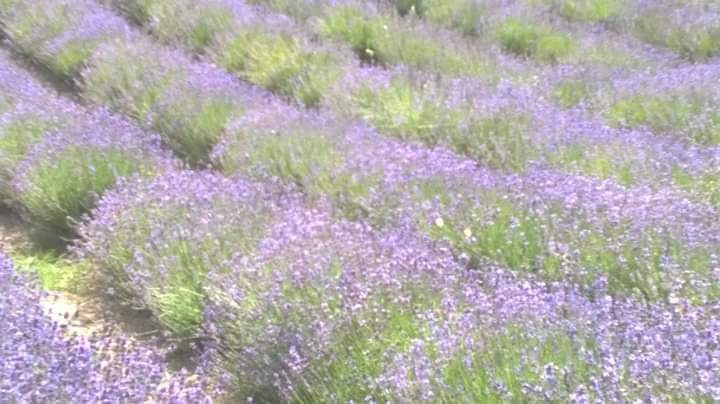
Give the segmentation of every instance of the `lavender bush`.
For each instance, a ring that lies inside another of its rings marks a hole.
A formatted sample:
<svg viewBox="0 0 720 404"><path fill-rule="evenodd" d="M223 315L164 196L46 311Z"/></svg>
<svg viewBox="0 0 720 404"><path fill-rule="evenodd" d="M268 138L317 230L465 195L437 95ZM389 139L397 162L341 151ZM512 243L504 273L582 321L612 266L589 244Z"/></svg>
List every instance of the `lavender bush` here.
<svg viewBox="0 0 720 404"><path fill-rule="evenodd" d="M99 276L111 288L113 293L133 303L136 307L149 309L161 323L179 335L191 336L196 334L202 316L205 276L211 270L221 271L231 263L252 252L278 208L272 206L271 194L260 187L241 181L231 181L212 173L171 172L153 179L136 178L123 183L115 190L106 194L100 201L92 219L79 227L80 255L88 260L100 271Z"/></svg>
<svg viewBox="0 0 720 404"><path fill-rule="evenodd" d="M44 226L63 232L70 229L68 218L76 219L93 207L95 199L106 189L112 186L117 177L140 172L149 175L175 165L174 159L162 150L158 139L139 130L125 121L105 110L87 110L46 90L31 76L19 70L6 56L1 60L7 91L3 97L13 105L4 115L0 145L2 152L4 193L31 215L33 220Z"/></svg>

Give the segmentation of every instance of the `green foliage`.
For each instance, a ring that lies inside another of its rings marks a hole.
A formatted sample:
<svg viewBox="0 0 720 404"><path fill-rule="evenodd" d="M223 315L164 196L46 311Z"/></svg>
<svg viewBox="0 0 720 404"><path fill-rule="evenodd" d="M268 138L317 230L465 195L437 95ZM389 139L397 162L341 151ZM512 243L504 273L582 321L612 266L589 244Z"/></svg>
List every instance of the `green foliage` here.
<svg viewBox="0 0 720 404"><path fill-rule="evenodd" d="M553 31L548 28L514 19L507 19L495 29L495 36L503 48L507 51L519 56L532 57L542 61L551 62L556 62L569 55L573 52L573 43L570 37L563 33Z"/></svg>
<svg viewBox="0 0 720 404"><path fill-rule="evenodd" d="M694 175L690 175L679 167L675 167L672 172L673 182L679 187L691 195L720 209L720 169L711 169L706 172Z"/></svg>
<svg viewBox="0 0 720 404"><path fill-rule="evenodd" d="M657 133L670 133L684 137L701 144L709 145L720 144L720 114L713 112L706 116L708 110L713 111L708 99L699 94L666 94L664 95L635 95L627 98L621 99L610 106L607 114L607 118L610 124L617 127L638 127L645 126Z"/></svg>
<svg viewBox="0 0 720 404"><path fill-rule="evenodd" d="M109 241L109 253L94 264L102 267L102 271L114 279L112 286L120 296L132 302L135 291L123 288L129 283L127 268L139 263L140 270L148 270L148 277L144 282L148 295L143 298L147 307L161 323L179 337L195 337L202 318L205 299L205 279L209 270L225 270L231 258L241 254L251 254L260 239L270 218L269 212L259 209L251 209L240 212L225 226L216 226L209 230L203 223L193 223L195 216L183 205L168 201L160 204L133 207L123 214L128 219L117 222L117 231ZM201 229L190 239L184 229L194 227ZM221 207L224 202L220 197L210 202Z"/></svg>
<svg viewBox="0 0 720 404"><path fill-rule="evenodd" d="M307 190L315 190L318 183L328 181L341 161L340 157L326 138L321 135L294 133L278 136L270 135L265 133L257 135L250 133L243 133L239 138L240 144L233 145L228 157L223 161L223 170L230 172L242 171L249 174L274 176L295 184ZM247 157L239 160L236 154L242 150Z"/></svg>
<svg viewBox="0 0 720 404"><path fill-rule="evenodd" d="M521 171L525 168L527 162L537 155L537 151L528 135L530 131L527 117L520 113L503 111L487 117L472 118L466 128L458 128L450 132L449 144L457 152L472 158L491 168L504 170Z"/></svg>
<svg viewBox="0 0 720 404"><path fill-rule="evenodd" d="M535 212L493 192L474 195L474 202L470 202L471 195L466 194L464 205L457 205L458 191L444 183L433 180L417 184L413 192L419 204L435 202L446 215L433 218L419 214L418 218L422 230L432 238L445 241L460 255L467 259L471 268L478 268L487 260L498 263L514 271L535 274L545 279L557 281L566 280L589 287L600 276L606 277L610 293L617 295L634 296L650 302L668 300L670 293L670 278L684 277L686 287L676 292L689 299L698 301L708 296L720 297L720 285L713 281L711 257L719 251L706 247L686 244L666 229L654 229L630 230L628 223L592 223L558 206L541 213ZM669 270L668 264L682 266L682 273ZM556 251L554 246L565 246L566 252ZM566 219L575 223L571 226L566 225ZM567 273L566 268L573 268L572 272Z"/></svg>
<svg viewBox="0 0 720 404"><path fill-rule="evenodd" d="M561 148L548 156L548 160L551 166L557 167L563 169L577 170L583 175L595 177L602 179L613 179L626 186L630 186L634 184L638 175L642 175L642 173L638 173L631 160L622 155L627 152L619 146L608 145L607 147L592 149L588 144L576 143Z"/></svg>
<svg viewBox="0 0 720 404"><path fill-rule="evenodd" d="M461 53L447 44L429 37L425 34L419 33L401 20L393 19L386 16L365 16L361 10L349 7L339 7L319 22L318 30L321 37L339 40L349 43L358 58L365 63L382 65L401 64L412 66L420 69L452 74L484 75L488 73L486 63L474 54L470 48Z"/></svg>
<svg viewBox="0 0 720 404"><path fill-rule="evenodd" d="M376 90L369 87L363 87L356 92L353 100L360 116L384 133L404 139L419 140L427 144L435 144L439 141L441 134L452 129L459 121L461 113L445 110L432 99L405 82L395 81L387 88Z"/></svg>
<svg viewBox="0 0 720 404"><path fill-rule="evenodd" d="M30 272L36 274L41 285L45 290L68 292L76 293L81 291L88 271L87 265L81 262L75 262L62 258L56 256L49 253L38 255L14 256L12 259L17 270L23 272Z"/></svg>
<svg viewBox="0 0 720 404"><path fill-rule="evenodd" d="M183 74L178 70L162 65L160 61L137 53L137 48L130 44L119 43L97 57L92 64L93 68L85 71L82 84L85 97L97 103L107 105L132 117L142 123L151 122L151 112L163 95L169 85L174 81L181 79Z"/></svg>
<svg viewBox="0 0 720 404"><path fill-rule="evenodd" d="M16 166L28 152L33 145L39 142L48 129L52 128L53 124L44 120L37 116L30 115L15 119L3 126L0 126L0 198L12 197L14 193L11 184L15 174L15 170Z"/></svg>
<svg viewBox="0 0 720 404"><path fill-rule="evenodd" d="M217 37L219 33L227 31L232 25L232 16L229 11L218 9L203 9L201 14L196 15L195 24L192 26L188 36L191 48L197 50L205 49Z"/></svg>
<svg viewBox="0 0 720 404"><path fill-rule="evenodd" d="M114 184L117 177L139 172L148 172L152 169L133 156L114 150L95 150L70 147L50 161L38 161L28 174L29 188L18 195L18 200L39 225L57 230L63 234L72 230L72 225L67 218L77 219L93 207L98 196Z"/></svg>
<svg viewBox="0 0 720 404"><path fill-rule="evenodd" d="M365 17L360 10L350 7L340 7L321 20L319 27L319 34L323 37L341 40L349 43L356 55L363 61L369 63L387 63L390 56L385 54L382 49L388 35L386 31L389 21L386 17Z"/></svg>
<svg viewBox="0 0 720 404"><path fill-rule="evenodd" d="M620 0L551 0L563 17L570 21L600 23L607 23L615 21L622 16L623 10L623 2Z"/></svg>
<svg viewBox="0 0 720 404"><path fill-rule="evenodd" d="M65 44L59 52L55 54L49 66L51 70L64 77L74 77L79 73L85 61L89 58L92 53L92 48L86 43L77 41L77 42Z"/></svg>
<svg viewBox="0 0 720 404"><path fill-rule="evenodd" d="M15 120L0 128L0 155L2 159L2 164L8 166L4 169L9 169L21 160L33 145L39 141L47 130L53 127L53 124L37 116L30 115Z"/></svg>
<svg viewBox="0 0 720 404"><path fill-rule="evenodd" d="M215 7L211 4L199 5L191 1L143 0L120 1L116 0L117 6L122 9L133 19L142 25L152 22L152 30L163 39L180 42L195 52L200 52L206 49L219 34L229 31L232 27L233 17L230 11L221 7Z"/></svg>
<svg viewBox="0 0 720 404"><path fill-rule="evenodd" d="M562 330L550 329L536 325L534 329L526 326L510 326L498 331L488 331L488 335L483 337L483 349L473 352L461 351L457 358L446 366L443 379L444 386L438 398L438 402L487 403L522 402L532 402L536 399L523 386L529 384L537 386L545 386L544 377L548 371L546 366L556 366L555 377L562 378L558 369L573 369L562 381L559 388L565 390L564 395L573 394L579 385L587 385L596 377L600 377L598 370L589 366L586 355L596 355L596 343L591 337L584 335L570 335Z"/></svg>
<svg viewBox="0 0 720 404"><path fill-rule="evenodd" d="M449 28L457 30L468 36L477 36L482 32L483 26L483 18L486 14L484 7L479 1L473 0L424 0L423 16L433 22Z"/></svg>
<svg viewBox="0 0 720 404"><path fill-rule="evenodd" d="M534 272L539 264L544 270L542 274L553 277L557 264L552 256L546 253L547 236L543 230L546 224L541 223L541 219L509 201L494 194L483 195L483 204L495 207L491 210L463 210L453 217L439 218L426 229L431 238L446 240L453 247L469 256L471 266L477 266L482 259L489 259L515 270Z"/></svg>
<svg viewBox="0 0 720 404"><path fill-rule="evenodd" d="M654 10L643 14L635 20L634 29L635 35L642 40L651 44L668 48L685 58L694 62L702 62L716 56L720 55L720 26L694 25L680 27L672 23L666 15L667 10L663 10Z"/></svg>
<svg viewBox="0 0 720 404"><path fill-rule="evenodd" d="M569 80L564 80L556 85L552 93L552 99L564 108L570 108L575 106L587 98L590 92L590 87L584 80L567 79Z"/></svg>
<svg viewBox="0 0 720 404"><path fill-rule="evenodd" d="M328 8L327 0L305 0L300 2L296 0L247 0L247 3L252 4L260 4L271 8L279 12L290 16L300 21L304 22L311 18L322 14Z"/></svg>
<svg viewBox="0 0 720 404"><path fill-rule="evenodd" d="M354 102L360 116L384 133L404 139L418 140L428 145L446 144L457 152L473 158L492 168L521 171L529 160L536 154L535 147L528 137L527 118L521 114L504 111L488 117L480 117L464 120L465 116L470 115L465 106L454 108L442 105L433 94L427 94L407 83L396 81L386 88L378 90L374 90L367 87L362 88L354 94Z"/></svg>
<svg viewBox="0 0 720 404"><path fill-rule="evenodd" d="M258 29L252 29L239 34L222 46L218 58L221 65L245 79L307 106L314 106L320 103L326 89L340 76L338 62L330 53L305 51L302 45L289 36L282 34L270 34Z"/></svg>
<svg viewBox="0 0 720 404"><path fill-rule="evenodd" d="M381 376L388 359L385 355L389 350L408 352L413 341L427 336L429 331L418 314L421 309L429 309L433 303L431 293L421 298L422 288L415 286L417 290L412 300L413 304L409 309L393 302L390 296L376 296L377 306L384 310L382 321L369 315L361 321L354 322L346 331L338 336L333 344L334 350L312 368L312 381L296 393L295 400L302 403L329 402L334 398L345 403L361 397L371 396L377 399L385 398L389 402L390 397L385 397L382 390L363 382L369 377Z"/></svg>
<svg viewBox="0 0 720 404"><path fill-rule="evenodd" d="M342 155L322 134L308 133L302 128L294 128L285 133L276 136L265 133L242 132L238 134L221 159L222 169L228 173L241 172L246 175L261 177L270 175L296 185L311 196L322 196L330 198L344 215L352 219L366 218L369 213L363 201L368 195L370 187L380 180L381 174L373 174L356 177L340 169L343 159Z"/></svg>
<svg viewBox="0 0 720 404"><path fill-rule="evenodd" d="M36 49L38 43L48 41L60 34L70 26L72 22L64 11L64 7L60 5L46 9L39 9L19 4L14 8L19 14L4 21L4 29L23 52L28 53ZM51 67L54 65L54 54L46 54L42 56L36 53L29 56L42 58L41 62L46 63ZM59 70L54 73L63 74Z"/></svg>
<svg viewBox="0 0 720 404"><path fill-rule="evenodd" d="M219 99L191 94L186 97L173 99L171 104L162 114L158 114L153 122L153 128L164 135L168 143L175 152L194 165L200 165L208 161L210 151L224 132L229 121L239 114L238 107L230 100Z"/></svg>
<svg viewBox="0 0 720 404"><path fill-rule="evenodd" d="M392 0L398 13L402 16L406 16L412 14L419 16L424 15L425 11L424 0Z"/></svg>

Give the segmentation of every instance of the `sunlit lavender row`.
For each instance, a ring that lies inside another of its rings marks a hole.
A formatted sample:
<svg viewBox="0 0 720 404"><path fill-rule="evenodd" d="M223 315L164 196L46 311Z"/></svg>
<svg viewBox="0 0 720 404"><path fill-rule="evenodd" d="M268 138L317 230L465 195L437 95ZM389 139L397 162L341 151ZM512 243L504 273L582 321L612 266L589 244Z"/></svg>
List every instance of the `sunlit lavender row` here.
<svg viewBox="0 0 720 404"><path fill-rule="evenodd" d="M158 136L144 133L136 127L105 109L87 109L45 88L3 51L0 55L0 103L2 103L0 153L2 177L2 195L11 206L16 206L41 226L63 232L70 229L72 219L76 220L92 208L99 194L113 185L117 177L137 173L148 175L179 165L168 152L163 151Z"/></svg>
<svg viewBox="0 0 720 404"><path fill-rule="evenodd" d="M614 291L639 295L649 300L666 299L678 293L704 302L716 294L717 225L715 208L691 201L679 187L644 185L628 188L611 181L582 177L540 167L528 167L521 176L479 168L472 162L442 148L428 150L411 142L405 145L377 135L363 124L347 123L328 112L297 112L258 90L242 91L247 87L209 65L194 63L179 53L159 48L140 37L130 43L112 43L98 47L82 74L81 90L87 97L148 121L171 141L179 134L192 146L202 141L202 156L212 142L208 135L231 138L221 143L220 164L225 170L276 177L295 183L315 194L329 197L350 217L365 217L382 226L401 222L455 247L459 259L474 267L485 258L523 272L539 272L550 279L568 279L588 286L600 278L609 278ZM262 106L259 111L250 110L237 120L232 120L235 108L193 108L193 119L166 103L176 102L215 106L224 104L216 99L238 100L241 94L257 102L244 101L247 105ZM188 97L174 97L188 83L209 83L229 83L210 97L198 90L187 93ZM97 5L65 5L64 17L94 8L100 13L108 12ZM490 149L502 153L516 145L525 150L527 141L511 138L509 146ZM508 125L490 120L490 134ZM361 70L371 75L385 74L374 68ZM636 269L629 275L625 269L628 261ZM269 131L290 136L263 136ZM693 264L690 272L682 264L685 260ZM108 14L104 21L119 18ZM172 119L173 126L163 125Z"/></svg>
<svg viewBox="0 0 720 404"><path fill-rule="evenodd" d="M83 226L77 252L93 261L121 294L128 294L147 306L174 332L201 337L206 371L225 381L231 400L251 398L262 402L414 401L478 402L514 400L598 400L641 399L717 400L717 322L715 305L695 306L679 298L668 305L648 305L607 295L607 283L596 283L589 296L566 284L546 284L522 281L488 264L482 273L463 270L449 252L434 248L421 238L397 231L378 232L366 225L336 219L322 211L307 209L294 197L271 198L275 190L209 173L179 172L148 180L133 180L102 198L94 219Z"/></svg>
<svg viewBox="0 0 720 404"><path fill-rule="evenodd" d="M299 402L720 402L720 306L720 119L718 113L717 12L711 2L692 3L598 0L479 1L471 0L286 1L86 0L0 0L0 26L17 58L28 58L22 68L3 53L0 63L0 150L3 154L3 195L37 224L76 236L66 256L90 268L87 277L110 298L146 312L174 339L190 344L197 373L212 380L212 401ZM54 95L38 81L51 78L77 94L87 108Z"/></svg>

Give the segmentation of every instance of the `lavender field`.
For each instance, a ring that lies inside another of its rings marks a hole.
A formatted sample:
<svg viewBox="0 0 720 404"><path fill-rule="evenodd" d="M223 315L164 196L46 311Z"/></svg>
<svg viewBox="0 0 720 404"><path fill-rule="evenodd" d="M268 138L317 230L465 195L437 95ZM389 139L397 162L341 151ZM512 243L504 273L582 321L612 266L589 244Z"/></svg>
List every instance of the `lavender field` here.
<svg viewBox="0 0 720 404"><path fill-rule="evenodd" d="M0 403L720 403L720 2L707 0L0 0Z"/></svg>

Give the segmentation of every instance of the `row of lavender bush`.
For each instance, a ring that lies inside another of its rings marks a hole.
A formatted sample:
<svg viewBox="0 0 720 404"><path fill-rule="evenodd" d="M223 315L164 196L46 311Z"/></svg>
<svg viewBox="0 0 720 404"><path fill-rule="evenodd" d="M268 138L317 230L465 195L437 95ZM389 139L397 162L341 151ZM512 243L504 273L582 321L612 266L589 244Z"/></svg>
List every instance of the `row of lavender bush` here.
<svg viewBox="0 0 720 404"><path fill-rule="evenodd" d="M286 2L265 2L301 20L314 16L311 35L283 16L236 1L210 1L197 6L174 7L170 2L158 1L113 3L161 38L200 53L242 78L284 95L292 94L295 85L312 86L317 80L308 79L309 72L315 72L327 82L315 91L327 100L326 104L343 112L364 119L384 133L431 144L441 143L490 167L521 170L530 161L541 160L553 167L576 170L584 174L613 179L628 185L660 180L682 186L682 178L699 174L700 178L713 175L718 157L718 150L688 146L686 139L702 144L717 144L717 123L712 110L718 92L712 85L712 68L668 70L655 79L646 77L645 69L656 69L673 64L640 47L624 50L623 57L637 56L645 60L637 66L610 66L603 69L605 78L598 81L595 65L575 60L565 61L559 74L521 63L523 76L550 76L555 85L548 88L545 83L525 91L510 93L466 79L455 82L415 73L409 79L406 67L389 73L362 69L336 53L332 62L313 60L318 53L325 54L331 44L319 45L313 38L319 26L329 25L352 32L355 25L374 24L373 18L362 13L378 14L361 3L349 1L319 6L318 2L307 2L297 8ZM578 114L566 114L542 98L550 98L561 107L580 103L601 117L600 123ZM396 17L379 25L391 33L379 34L383 41L398 43L395 25L408 25ZM499 14L544 15L541 8L516 5ZM595 30L584 35L599 37L595 41L620 46L624 41L602 38ZM646 130L625 130L646 127L657 133L678 135L679 141L664 137L658 139ZM359 15L333 23L333 16L348 10ZM436 41L437 35L416 35L411 37L418 42ZM629 72L637 72L635 80L608 80ZM468 43L479 49L486 49L474 39ZM381 7L380 15L388 17L392 11ZM400 60L401 64L417 69L413 62ZM462 38L442 43L450 48ZM700 180L696 187L703 191L707 184ZM452 71L440 69L445 76L456 76ZM340 65L345 77L333 73ZM434 4L426 3L424 8L430 13ZM662 78L673 77L676 83L669 83ZM400 57L411 52L395 50ZM606 123L621 130L607 130ZM338 90L334 91L330 82L337 82ZM443 55L434 55L436 60L446 60ZM254 72L261 72L266 77L258 78ZM654 88L640 93L637 88Z"/></svg>
<svg viewBox="0 0 720 404"><path fill-rule="evenodd" d="M3 51L0 55L0 117L0 134L0 157L2 177L1 195L11 204L30 214L32 220L42 226L64 233L70 230L72 218L77 220L92 207L99 194L113 185L117 177L137 173L147 176L178 165L161 147L158 138L143 132L119 117L103 109L86 109L44 88L27 72L18 67Z"/></svg>
<svg viewBox="0 0 720 404"><path fill-rule="evenodd" d="M392 224L387 232L377 232L360 223L344 222L290 200L276 206L258 203L268 197L261 187L207 173L174 173L152 180L134 179L103 198L94 220L83 225L79 251L96 262L121 290L146 305L178 334L208 336L212 362L222 373L229 372L238 397L308 402L371 399L462 401L522 399L582 400L656 397L660 400L711 400L717 396L716 321L711 303L716 283L712 249L716 212L664 189L656 193L535 168L518 177L484 170L441 149L430 150L381 138L361 125L341 125L343 135L320 133L301 143L292 131L280 148L268 134L286 125L328 127L326 115L311 116L282 104L270 102L238 119L239 140L254 147L224 154L260 176L281 177L323 195L332 194L339 170L354 187L359 175L372 179L352 210ZM224 80L228 77L178 56L163 65L147 51L159 48L134 42L92 53L96 58L117 58L116 50L129 49L131 58L106 68L130 68L130 61L147 60L136 72L159 81L131 80L129 86L112 70L106 70L102 80L119 80L106 94L136 94L113 98L114 106L155 127L155 110L174 117L156 95L192 80L175 79L175 72L199 81L211 73ZM476 267L488 258L513 268L570 276L589 286L582 294L567 284L540 285L497 273L485 264L486 274L468 273L442 249L430 248L414 229L451 242ZM648 298L664 297L667 305L647 306L607 296L607 287L614 293L639 289ZM358 169L368 162L382 162L380 175ZM77 6L91 22L94 8L90 3ZM169 125L162 133L171 140L178 129ZM83 77L90 77L100 64L92 61ZM675 294L688 295L700 306L693 307ZM528 191L515 201L506 190ZM684 262L696 262L695 271L687 275ZM274 121L300 115L300 119L279 125ZM37 42L21 48L35 56ZM594 270L611 275L607 286ZM62 15L72 17L75 4L69 4ZM678 241L665 238L665 231L680 235ZM327 149L327 138L343 147ZM333 194L343 203L348 194ZM100 21L114 21L108 13ZM201 92L198 105L206 105Z"/></svg>
<svg viewBox="0 0 720 404"><path fill-rule="evenodd" d="M488 264L482 273L464 271L448 252L429 246L426 241L402 231L378 232L361 223L339 220L321 211L304 208L297 200L285 199L277 206L261 202L270 200L262 189L205 172L181 172L143 180L134 180L105 195L93 219L82 227L83 239L76 248L116 280L115 284L151 306L159 317L204 340L207 370L226 382L231 398L273 402L421 401L426 402L498 402L510 400L609 401L642 399L711 401L718 399L718 324L716 303L696 306L681 298L664 305L648 305L607 295L607 284L596 283L590 296L565 283L547 284L521 280Z"/></svg>
<svg viewBox="0 0 720 404"><path fill-rule="evenodd" d="M237 93L256 100L261 109L248 111L238 120L231 122L224 114L214 126L231 140L220 144L220 165L230 172L238 170L263 177L279 177L322 196L330 196L351 217L367 217L380 226L401 223L415 227L434 238L449 241L461 258L475 267L486 258L517 270L540 273L550 279L570 279L589 286L599 277L607 277L614 292L635 294L650 300L666 299L679 294L704 302L716 295L717 225L715 209L690 202L673 187L642 186L627 188L605 181L598 181L538 168L529 168L521 177L485 170L439 148L428 150L382 138L362 125L345 125L324 112L306 113L251 92L232 91L238 84L226 93L216 93L234 100ZM138 38L131 43L115 41L98 49L87 62L82 83L84 95L131 113L136 110L161 111L157 116L176 116L175 108L165 109L164 98L189 82L233 83L232 78L206 65L194 63L181 55L158 48ZM63 18L100 13L108 26L121 26L118 18L95 4L63 4ZM48 45L24 47L21 39L15 43L41 60ZM184 131L184 118L178 127L164 127L163 132L168 138ZM201 105L209 102L198 89L192 95ZM19 15L34 21L34 14L18 6ZM166 71L183 72L178 80ZM336 132L327 122L340 122Z"/></svg>

